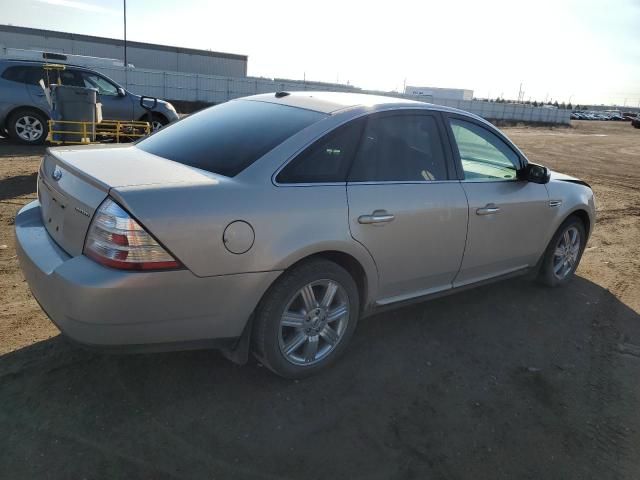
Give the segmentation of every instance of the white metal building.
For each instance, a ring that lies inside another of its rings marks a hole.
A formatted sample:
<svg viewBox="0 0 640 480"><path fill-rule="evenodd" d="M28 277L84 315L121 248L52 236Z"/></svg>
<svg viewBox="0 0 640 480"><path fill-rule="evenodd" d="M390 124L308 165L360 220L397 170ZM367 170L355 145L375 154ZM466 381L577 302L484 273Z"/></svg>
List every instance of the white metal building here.
<svg viewBox="0 0 640 480"><path fill-rule="evenodd" d="M248 56L226 53L129 41L127 41L127 61L135 67L173 72L236 77L246 77ZM4 25L0 25L0 47L44 51L97 57L123 59L124 53L124 40L39 29Z"/></svg>
<svg viewBox="0 0 640 480"><path fill-rule="evenodd" d="M408 95L414 95L430 97L435 99L452 100L473 100L473 90L448 88L428 87L406 86L404 93Z"/></svg>

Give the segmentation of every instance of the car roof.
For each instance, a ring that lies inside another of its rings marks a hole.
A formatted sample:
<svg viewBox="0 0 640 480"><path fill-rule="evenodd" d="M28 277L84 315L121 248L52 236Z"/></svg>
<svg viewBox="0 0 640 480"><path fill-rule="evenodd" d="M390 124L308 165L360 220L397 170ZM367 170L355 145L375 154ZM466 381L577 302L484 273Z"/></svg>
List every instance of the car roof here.
<svg viewBox="0 0 640 480"><path fill-rule="evenodd" d="M259 101L273 103L315 111L327 114L332 114L342 110L360 106L369 107L414 107L458 113L469 114L460 110L413 100L395 97L362 93L340 92L305 91L299 92L281 92L256 95L242 98L242 100Z"/></svg>
<svg viewBox="0 0 640 480"><path fill-rule="evenodd" d="M46 61L22 59L0 58L0 63L14 64L18 65L29 66L41 66L47 64L58 64L63 65L66 67L70 67L87 70L89 71L93 71L91 67L56 61L54 60Z"/></svg>

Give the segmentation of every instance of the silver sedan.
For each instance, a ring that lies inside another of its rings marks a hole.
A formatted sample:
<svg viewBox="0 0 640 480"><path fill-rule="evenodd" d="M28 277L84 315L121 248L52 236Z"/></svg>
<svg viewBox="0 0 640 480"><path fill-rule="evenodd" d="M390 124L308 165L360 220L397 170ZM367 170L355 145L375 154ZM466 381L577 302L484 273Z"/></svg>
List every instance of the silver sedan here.
<svg viewBox="0 0 640 480"><path fill-rule="evenodd" d="M528 162L522 152L491 124L474 115L450 108L391 98L355 94L278 92L226 102L186 118L133 145L49 149L42 162L38 178L38 199L18 212L15 223L20 263L36 300L65 335L82 344L112 349L153 350L216 347L237 362L245 362L250 351L276 373L290 378L308 375L328 366L344 351L360 317L388 307L402 305L534 270L541 281L550 286L565 284L574 274L595 220L594 193L585 182Z"/></svg>

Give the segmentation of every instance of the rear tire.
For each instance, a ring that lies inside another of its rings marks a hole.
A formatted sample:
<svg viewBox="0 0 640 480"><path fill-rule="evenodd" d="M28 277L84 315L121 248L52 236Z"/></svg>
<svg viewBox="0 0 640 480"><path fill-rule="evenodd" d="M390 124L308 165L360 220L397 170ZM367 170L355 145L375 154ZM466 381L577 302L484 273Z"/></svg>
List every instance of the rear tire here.
<svg viewBox="0 0 640 480"><path fill-rule="evenodd" d="M359 315L359 295L355 281L347 271L335 263L322 259L317 259L304 262L285 272L268 291L256 310L253 332L253 353L262 363L278 375L287 378L302 378L316 373L332 364L344 351L356 327Z"/></svg>
<svg viewBox="0 0 640 480"><path fill-rule="evenodd" d="M567 218L558 229L552 238L544 254L540 270L538 276L538 280L542 283L550 287L554 287L566 284L573 277L581 259L586 243L586 234L585 227L581 219L573 215Z"/></svg>
<svg viewBox="0 0 640 480"><path fill-rule="evenodd" d="M7 123L7 130L10 138L20 143L28 145L40 145L44 143L48 134L48 118L43 114L37 110L25 108L12 113L9 117Z"/></svg>

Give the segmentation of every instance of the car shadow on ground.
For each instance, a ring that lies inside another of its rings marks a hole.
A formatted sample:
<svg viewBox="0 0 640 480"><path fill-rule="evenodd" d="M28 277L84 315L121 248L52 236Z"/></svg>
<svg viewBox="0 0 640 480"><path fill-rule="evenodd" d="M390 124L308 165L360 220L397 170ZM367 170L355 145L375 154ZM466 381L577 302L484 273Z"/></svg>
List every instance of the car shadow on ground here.
<svg viewBox="0 0 640 480"><path fill-rule="evenodd" d="M327 372L298 382L279 379L254 361L243 367L235 366L213 351L117 356L84 351L57 337L0 357L0 465L15 478L362 478L373 479L404 478L618 478L624 473L629 427L635 419L625 409L629 399L624 397L619 324L638 321L640 316L598 285L578 277L564 288L546 289L521 278L363 319L345 356Z"/></svg>
<svg viewBox="0 0 640 480"><path fill-rule="evenodd" d="M18 175L6 178L0 178L0 201L14 198L31 193L35 193L37 180L37 172L25 175Z"/></svg>
<svg viewBox="0 0 640 480"><path fill-rule="evenodd" d="M46 145L26 145L11 141L11 140L5 137L0 137L0 158L20 157L29 156L44 155L47 147Z"/></svg>

